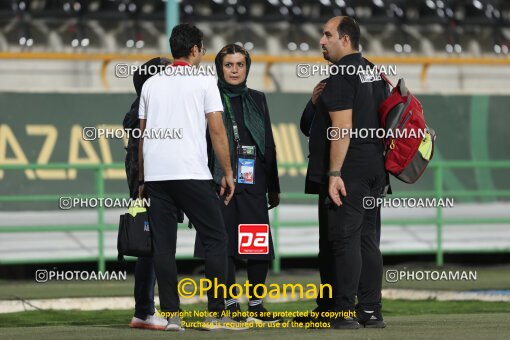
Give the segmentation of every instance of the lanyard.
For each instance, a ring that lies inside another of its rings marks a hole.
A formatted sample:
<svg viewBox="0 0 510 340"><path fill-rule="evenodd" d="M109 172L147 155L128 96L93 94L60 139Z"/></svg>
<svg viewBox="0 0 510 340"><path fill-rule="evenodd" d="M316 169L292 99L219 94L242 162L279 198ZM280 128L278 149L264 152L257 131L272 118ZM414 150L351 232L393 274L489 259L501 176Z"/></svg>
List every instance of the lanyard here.
<svg viewBox="0 0 510 340"><path fill-rule="evenodd" d="M229 117L231 120L233 127L234 138L236 143L236 146L239 146L240 139L239 136L238 127L235 119L234 114L229 98L226 94L223 94L224 98L224 100L227 106L227 110L229 113Z"/></svg>

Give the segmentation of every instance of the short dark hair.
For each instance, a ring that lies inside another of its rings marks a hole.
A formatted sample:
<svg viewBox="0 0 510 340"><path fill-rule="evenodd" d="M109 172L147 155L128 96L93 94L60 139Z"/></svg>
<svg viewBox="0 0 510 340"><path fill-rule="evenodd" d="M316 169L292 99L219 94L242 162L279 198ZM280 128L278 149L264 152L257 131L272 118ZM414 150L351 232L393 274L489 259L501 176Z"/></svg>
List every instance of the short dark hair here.
<svg viewBox="0 0 510 340"><path fill-rule="evenodd" d="M345 35L349 36L351 43L351 47L355 50L359 50L360 34L360 29L358 24L355 19L347 16L344 16L338 26L338 32L340 38Z"/></svg>
<svg viewBox="0 0 510 340"><path fill-rule="evenodd" d="M225 46L220 50L218 54L219 56L219 61L222 63L225 56L229 54L234 54L239 53L243 55L244 55L245 59L249 59L249 54L243 46L236 44L230 44Z"/></svg>
<svg viewBox="0 0 510 340"><path fill-rule="evenodd" d="M187 57L191 54L191 49L196 45L201 49L202 47L203 35L202 31L195 26L185 23L174 26L169 41L172 55L174 59L180 58Z"/></svg>

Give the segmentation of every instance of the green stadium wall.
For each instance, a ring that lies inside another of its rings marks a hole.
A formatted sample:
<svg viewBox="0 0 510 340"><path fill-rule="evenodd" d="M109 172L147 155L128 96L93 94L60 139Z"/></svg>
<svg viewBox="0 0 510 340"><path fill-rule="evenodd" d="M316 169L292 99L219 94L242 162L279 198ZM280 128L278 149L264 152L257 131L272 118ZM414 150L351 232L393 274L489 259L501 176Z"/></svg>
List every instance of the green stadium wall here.
<svg viewBox="0 0 510 340"><path fill-rule="evenodd" d="M124 162L123 139L105 139L86 141L82 139L82 128L89 126L121 127L124 116L134 99L134 94L124 93L36 93L2 92L0 96L0 164L17 164L76 163L83 164ZM496 95L420 95L428 125L435 129L438 135L436 152L433 161L444 160L508 160L510 156L510 146L508 129L510 101L510 96ZM0 195L48 194L94 194L94 171L80 170L0 170ZM309 99L309 94L268 93L267 98L271 115L279 162L303 163L307 161L308 149L307 139L299 131L299 122L302 111ZM445 187L451 190L472 189L510 189L510 169L477 169L473 170L445 170ZM282 192L303 192L306 169L280 169ZM106 174L106 192L116 193L127 192L124 170L108 170ZM4 202L0 204L0 210L24 210L57 209L59 203L43 202L20 203ZM433 190L432 174L430 170L413 186L392 180L393 190Z"/></svg>

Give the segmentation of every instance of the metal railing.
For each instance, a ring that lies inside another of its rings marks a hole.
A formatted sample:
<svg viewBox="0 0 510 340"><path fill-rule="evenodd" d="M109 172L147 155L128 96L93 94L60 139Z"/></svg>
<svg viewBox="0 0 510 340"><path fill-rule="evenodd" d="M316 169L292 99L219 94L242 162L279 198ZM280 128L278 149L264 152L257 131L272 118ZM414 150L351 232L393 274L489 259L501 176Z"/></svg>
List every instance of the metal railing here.
<svg viewBox="0 0 510 340"><path fill-rule="evenodd" d="M510 161L436 161L429 164L427 171L433 171L434 185L434 190L424 191L408 191L393 193L391 197L428 197L433 198L456 197L510 197L510 190L462 190L448 191L444 189L443 175L444 169L471 169L488 168L497 169L506 168L510 169ZM510 216L506 218L444 218L443 213L443 208L437 205L435 218L409 219L382 219L382 225L436 225L436 248L428 250L409 250L383 251L383 255L399 255L436 254L436 264L441 267L444 263L443 234L443 225L478 224L483 224L510 223ZM319 224L317 220L303 221L280 221L278 210L275 210L272 222L273 233L275 248L278 243L278 230L283 227L294 227L315 225ZM463 249L449 250L449 252L463 253L472 252L510 252L510 248L478 249L467 248ZM292 200L302 200L311 196L298 193L283 193L281 197L283 201ZM279 272L282 256L280 252L276 251L273 267L275 272ZM301 164L283 164L284 167L296 167L307 166ZM282 257L294 257L301 256L304 254L287 254Z"/></svg>
<svg viewBox="0 0 510 340"><path fill-rule="evenodd" d="M0 59L15 60L56 60L101 62L100 75L102 84L105 89L109 88L107 72L109 64L113 61L147 61L153 58L163 56L164 52L157 54L132 54L110 53L68 53L46 52L0 52ZM473 65L496 66L506 66L510 65L510 58L490 57L458 57L454 56L444 57L410 56L401 57L389 56L367 56L370 61L376 64L387 65L393 64L410 65L421 65L420 80L423 87L426 85L429 68L433 65ZM252 62L265 64L264 81L266 89L270 88L271 81L270 70L273 65L279 63L327 63L321 56L295 56L251 55ZM205 62L214 62L215 54L206 54L203 59Z"/></svg>
<svg viewBox="0 0 510 340"><path fill-rule="evenodd" d="M18 259L0 260L0 264L11 264L36 263L97 261L99 271L104 271L106 267L106 262L117 258L105 256L104 245L105 232L117 230L118 224L105 224L104 219L105 207L100 204L97 208L97 223L93 224L18 226L6 226L0 227L0 233L45 232L72 231L98 231L98 252L96 256L82 257ZM510 190L464 190L448 191L444 189L443 173L445 169L469 169L490 168L495 169L510 168L510 161L438 161L430 164L428 171L433 171L434 189L427 191L407 191L394 194L392 197L428 197L432 198L455 197L510 197ZM443 225L510 223L510 217L468 218L444 218L442 206L437 206L435 218L413 219L383 219L383 225L436 225L436 242L435 249L415 250L385 251L384 255L436 254L436 265L442 266L444 262L443 233ZM21 170L32 169L37 170L60 169L68 169L87 170L95 172L95 194L84 195L80 193L80 198L105 198L105 186L104 171L108 169L123 169L125 165L121 163L103 164L78 164L56 163L54 164L0 165L0 170ZM273 241L275 249L275 259L273 263L273 269L277 274L281 269L281 259L300 256L314 256L316 253L282 254L280 248L279 229L290 227L306 227L318 225L317 219L302 221L281 221L278 207L273 210L271 222ZM57 202L62 195L0 195L0 202L31 202L52 201ZM298 193L281 193L282 202L292 201L317 200L314 196ZM455 253L476 252L510 252L510 248L478 249L455 249ZM284 168L303 168L306 164L295 164L289 163L279 165ZM126 198L126 194L108 194L108 198ZM178 259L190 259L192 256L178 256ZM181 224L179 228L184 228L185 224Z"/></svg>

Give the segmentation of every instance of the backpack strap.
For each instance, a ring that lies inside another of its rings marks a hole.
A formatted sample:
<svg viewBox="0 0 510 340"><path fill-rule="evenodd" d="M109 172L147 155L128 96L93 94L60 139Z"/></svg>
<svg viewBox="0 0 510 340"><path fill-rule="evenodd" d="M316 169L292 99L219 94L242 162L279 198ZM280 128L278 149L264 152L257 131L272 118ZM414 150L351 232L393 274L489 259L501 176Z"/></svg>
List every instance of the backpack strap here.
<svg viewBox="0 0 510 340"><path fill-rule="evenodd" d="M393 89L395 87L389 79L385 74L381 72L380 75ZM377 69L377 66L376 67Z"/></svg>

